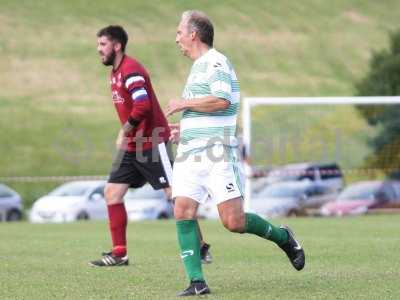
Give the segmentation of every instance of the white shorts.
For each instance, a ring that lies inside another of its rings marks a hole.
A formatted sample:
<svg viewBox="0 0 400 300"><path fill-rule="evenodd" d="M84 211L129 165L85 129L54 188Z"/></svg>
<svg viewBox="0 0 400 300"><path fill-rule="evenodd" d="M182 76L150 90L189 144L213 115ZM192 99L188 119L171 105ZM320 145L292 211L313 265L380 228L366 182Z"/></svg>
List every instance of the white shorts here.
<svg viewBox="0 0 400 300"><path fill-rule="evenodd" d="M243 196L242 190L243 190L242 180L243 174L241 165L238 161L237 149L223 146L224 145L216 145L199 152L184 156L185 155L178 156L175 161L173 167L172 190L172 197L183 196L190 198L200 203L204 203L209 197L218 204L227 200Z"/></svg>

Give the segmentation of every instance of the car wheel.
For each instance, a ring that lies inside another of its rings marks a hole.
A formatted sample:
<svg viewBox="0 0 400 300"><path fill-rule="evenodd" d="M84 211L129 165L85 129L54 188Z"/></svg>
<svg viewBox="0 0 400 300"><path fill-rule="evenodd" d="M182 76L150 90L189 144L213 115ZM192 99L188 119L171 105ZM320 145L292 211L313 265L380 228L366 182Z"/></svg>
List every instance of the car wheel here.
<svg viewBox="0 0 400 300"><path fill-rule="evenodd" d="M89 220L89 217L87 213L83 211L84 212L80 212L77 216L77 220Z"/></svg>
<svg viewBox="0 0 400 300"><path fill-rule="evenodd" d="M18 221L22 219L22 213L18 210L14 209L12 210L11 210L7 213L6 220L9 221Z"/></svg>
<svg viewBox="0 0 400 300"><path fill-rule="evenodd" d="M291 209L287 214L288 217L295 217L299 216L299 212L295 209Z"/></svg>
<svg viewBox="0 0 400 300"><path fill-rule="evenodd" d="M160 213L160 214L157 219L168 219L168 215L164 212Z"/></svg>

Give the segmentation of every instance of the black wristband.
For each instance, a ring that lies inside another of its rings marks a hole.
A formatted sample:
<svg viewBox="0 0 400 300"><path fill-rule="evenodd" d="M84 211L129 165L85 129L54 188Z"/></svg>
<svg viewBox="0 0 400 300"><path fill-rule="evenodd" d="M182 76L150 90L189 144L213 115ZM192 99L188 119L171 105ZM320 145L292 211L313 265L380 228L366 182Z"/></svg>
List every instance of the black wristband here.
<svg viewBox="0 0 400 300"><path fill-rule="evenodd" d="M127 121L131 126L135 127L141 122L137 120L132 117L129 117Z"/></svg>

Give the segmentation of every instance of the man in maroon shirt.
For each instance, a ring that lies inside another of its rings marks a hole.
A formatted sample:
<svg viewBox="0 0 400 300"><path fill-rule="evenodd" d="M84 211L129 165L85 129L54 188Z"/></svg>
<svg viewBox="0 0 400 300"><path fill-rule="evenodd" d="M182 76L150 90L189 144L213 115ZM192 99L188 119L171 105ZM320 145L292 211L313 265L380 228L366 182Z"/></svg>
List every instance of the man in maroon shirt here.
<svg viewBox="0 0 400 300"><path fill-rule="evenodd" d="M125 55L125 48L129 37L121 26L109 26L100 30L97 34L97 49L102 61L105 66L112 66L110 80L112 95L112 99L121 123L121 128L118 135L117 142L118 154L113 163L111 172L105 190L105 196L107 204L109 219L109 226L112 239L113 247L111 252L104 253L101 259L89 263L94 266L115 266L128 265L126 234L127 222L127 215L123 200L128 188L140 188L148 181L154 189L164 189L168 199L171 199L170 183L172 171L171 162L165 146L170 137L170 130L166 119L163 113L151 84L149 75L143 66L133 58ZM202 256L204 262L211 262L211 257L208 250L210 246L202 240Z"/></svg>

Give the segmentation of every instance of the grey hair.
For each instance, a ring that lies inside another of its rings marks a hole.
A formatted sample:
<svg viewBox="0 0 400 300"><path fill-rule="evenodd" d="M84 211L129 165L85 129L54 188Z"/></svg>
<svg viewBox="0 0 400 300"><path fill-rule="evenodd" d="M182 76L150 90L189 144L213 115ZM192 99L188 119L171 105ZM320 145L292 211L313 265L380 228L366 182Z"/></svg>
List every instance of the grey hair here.
<svg viewBox="0 0 400 300"><path fill-rule="evenodd" d="M189 27L189 29L198 33L200 41L206 44L210 47L213 47L214 34L214 30L212 22L206 14L200 11L196 10L189 10L182 13L182 20L186 21Z"/></svg>

